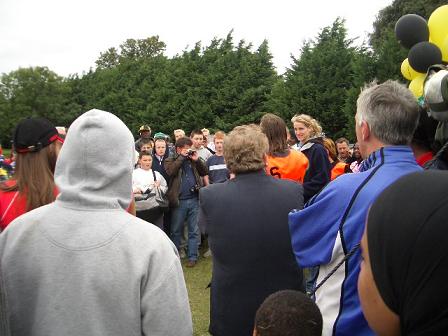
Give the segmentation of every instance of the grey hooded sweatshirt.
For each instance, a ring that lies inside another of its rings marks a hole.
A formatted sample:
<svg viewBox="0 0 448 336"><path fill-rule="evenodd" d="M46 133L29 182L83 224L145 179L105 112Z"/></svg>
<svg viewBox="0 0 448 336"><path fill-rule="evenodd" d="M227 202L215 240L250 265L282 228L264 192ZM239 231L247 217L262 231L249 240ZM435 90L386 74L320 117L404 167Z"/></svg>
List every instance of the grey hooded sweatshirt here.
<svg viewBox="0 0 448 336"><path fill-rule="evenodd" d="M192 322L185 282L176 249L166 235L157 227L133 216L126 212L131 200L134 145L132 134L120 119L110 113L98 110L91 110L79 117L70 128L56 164L55 180L60 192L55 202L29 212L13 221L0 236L0 269L9 308L11 334L31 336L82 336L86 335L117 336L133 335L172 336L192 335Z"/></svg>

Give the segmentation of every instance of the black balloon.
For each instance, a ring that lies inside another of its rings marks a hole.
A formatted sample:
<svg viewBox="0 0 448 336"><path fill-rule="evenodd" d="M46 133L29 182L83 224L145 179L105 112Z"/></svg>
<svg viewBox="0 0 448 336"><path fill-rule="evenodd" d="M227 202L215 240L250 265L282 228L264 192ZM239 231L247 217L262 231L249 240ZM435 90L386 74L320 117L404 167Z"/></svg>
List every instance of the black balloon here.
<svg viewBox="0 0 448 336"><path fill-rule="evenodd" d="M426 20L422 17L418 15L414 14L406 14L399 19L396 23L395 28L395 33L396 37L401 44L403 46L408 49L412 48L416 44L423 41L428 41L429 37L429 29Z"/></svg>
<svg viewBox="0 0 448 336"><path fill-rule="evenodd" d="M435 44L428 42L419 42L411 48L408 55L409 65L415 70L422 73L426 73L427 69L432 65L442 63L442 54L440 49Z"/></svg>

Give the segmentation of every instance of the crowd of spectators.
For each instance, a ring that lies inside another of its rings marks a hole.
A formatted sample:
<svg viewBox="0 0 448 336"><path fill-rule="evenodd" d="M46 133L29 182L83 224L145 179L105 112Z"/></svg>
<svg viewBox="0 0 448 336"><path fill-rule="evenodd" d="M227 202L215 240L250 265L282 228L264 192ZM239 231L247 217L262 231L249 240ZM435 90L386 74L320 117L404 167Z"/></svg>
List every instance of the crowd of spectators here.
<svg viewBox="0 0 448 336"><path fill-rule="evenodd" d="M148 124L140 126L137 141L125 124L111 113L94 109L83 114L66 130L57 128L44 118L26 118L14 130L11 156L0 154L0 335L193 335L192 319L182 266L193 268L201 261L201 249L213 264L210 288L210 334L217 336L335 335L439 335L448 330L447 297L442 294L446 276L448 250L444 230L447 194L448 172L423 171L422 166L433 167L430 155L422 152L416 137L422 124L422 110L408 89L394 81L367 85L358 96L355 120L356 141L352 144L345 138L331 139L326 137L319 122L308 114L298 113L287 122L275 114L265 113L258 124L237 126L227 134L205 128L192 130L188 137L183 129L175 129L171 135L153 131Z"/></svg>

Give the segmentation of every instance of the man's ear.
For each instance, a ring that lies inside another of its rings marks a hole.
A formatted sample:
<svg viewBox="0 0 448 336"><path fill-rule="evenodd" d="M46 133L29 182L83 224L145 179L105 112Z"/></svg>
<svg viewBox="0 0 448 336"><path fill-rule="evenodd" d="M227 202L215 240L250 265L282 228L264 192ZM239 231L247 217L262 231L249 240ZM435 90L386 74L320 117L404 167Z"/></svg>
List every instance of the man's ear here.
<svg viewBox="0 0 448 336"><path fill-rule="evenodd" d="M365 141L370 138L370 127L366 121L362 121L361 126L361 132L362 140Z"/></svg>
<svg viewBox="0 0 448 336"><path fill-rule="evenodd" d="M265 154L263 156L263 160L265 165L265 169L268 165L268 159L267 154Z"/></svg>

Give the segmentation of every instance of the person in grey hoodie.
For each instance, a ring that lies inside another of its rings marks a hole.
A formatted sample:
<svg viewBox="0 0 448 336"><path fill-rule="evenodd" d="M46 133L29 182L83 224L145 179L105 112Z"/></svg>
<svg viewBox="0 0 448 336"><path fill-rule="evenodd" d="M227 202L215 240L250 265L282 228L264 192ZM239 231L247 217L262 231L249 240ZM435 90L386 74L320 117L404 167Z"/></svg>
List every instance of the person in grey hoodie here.
<svg viewBox="0 0 448 336"><path fill-rule="evenodd" d="M1 268L0 270L0 335L3 336L10 336L9 323L8 309L4 290L4 286L3 282Z"/></svg>
<svg viewBox="0 0 448 336"><path fill-rule="evenodd" d="M9 310L11 334L33 336L123 335L182 336L192 335L192 323L188 297L179 258L176 249L162 230L126 212L131 202L134 153L134 144L132 134L120 119L110 113L98 110L90 110L79 117L71 126L56 165L55 180L60 192L55 202L29 212L13 221L0 236L0 268Z"/></svg>

